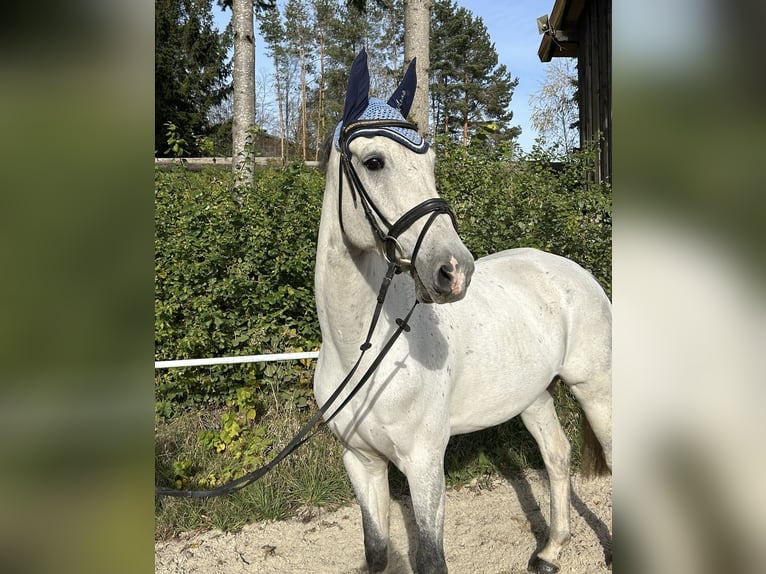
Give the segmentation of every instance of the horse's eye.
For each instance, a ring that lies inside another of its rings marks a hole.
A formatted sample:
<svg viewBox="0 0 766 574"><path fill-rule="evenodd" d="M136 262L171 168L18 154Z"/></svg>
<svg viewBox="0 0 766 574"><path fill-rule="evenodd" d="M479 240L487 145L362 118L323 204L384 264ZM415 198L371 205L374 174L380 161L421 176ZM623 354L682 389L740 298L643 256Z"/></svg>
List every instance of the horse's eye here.
<svg viewBox="0 0 766 574"><path fill-rule="evenodd" d="M371 171L377 171L382 169L385 165L383 159L377 157L373 157L363 162L367 169Z"/></svg>

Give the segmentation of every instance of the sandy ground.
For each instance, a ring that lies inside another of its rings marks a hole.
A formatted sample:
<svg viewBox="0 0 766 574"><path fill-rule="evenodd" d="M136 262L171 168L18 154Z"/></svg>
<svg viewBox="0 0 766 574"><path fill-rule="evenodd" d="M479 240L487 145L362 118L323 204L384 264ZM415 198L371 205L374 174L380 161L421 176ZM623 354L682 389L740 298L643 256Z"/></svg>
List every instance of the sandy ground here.
<svg viewBox="0 0 766 574"><path fill-rule="evenodd" d="M185 534L177 539L155 543L155 572L161 574L216 573L314 574L366 573L359 506L353 505L334 510L306 509L302 517L287 521L255 523L245 526L240 532L227 534L217 531ZM544 473L530 472L517 479L496 478L481 486L476 485L448 491L444 541L447 563L452 574L513 574L526 572L527 563L547 533L549 510L547 480ZM607 555L611 564L611 477L586 481L572 477L572 540L560 558L561 574L598 574L612 571L605 561ZM392 502L389 572L393 574L408 574L412 572L410 551L415 545L410 533L414 522L410 501L407 497Z"/></svg>

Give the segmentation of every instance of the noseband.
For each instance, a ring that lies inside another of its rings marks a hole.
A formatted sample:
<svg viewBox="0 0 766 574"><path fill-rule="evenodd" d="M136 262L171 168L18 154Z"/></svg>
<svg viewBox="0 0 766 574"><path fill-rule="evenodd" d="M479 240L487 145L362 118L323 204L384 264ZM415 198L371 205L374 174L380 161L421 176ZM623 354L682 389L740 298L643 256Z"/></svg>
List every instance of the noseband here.
<svg viewBox="0 0 766 574"><path fill-rule="evenodd" d="M389 264L395 265L399 271L414 267L414 262L426 233L437 216L441 214L448 214L457 232L457 221L447 202L440 198L429 198L406 212L393 224L383 214L365 189L352 163L349 145L352 138L363 130L372 130L373 134L376 128L400 128L417 130L416 126L407 121L385 120L364 120L351 123L341 129L339 140L341 158L339 172L338 213L341 230L345 235L342 216L343 182L345 176L349 183L352 198L356 207L358 197L374 235L384 244L384 255ZM431 214L420 234L410 257L406 258L398 238L417 221L428 214Z"/></svg>

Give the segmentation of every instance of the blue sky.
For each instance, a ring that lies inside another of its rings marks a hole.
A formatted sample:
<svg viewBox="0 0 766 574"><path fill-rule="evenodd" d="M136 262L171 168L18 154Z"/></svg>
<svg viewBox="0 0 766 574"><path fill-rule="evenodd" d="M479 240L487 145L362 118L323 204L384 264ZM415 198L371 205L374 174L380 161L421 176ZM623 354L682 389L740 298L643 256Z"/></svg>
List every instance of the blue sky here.
<svg viewBox="0 0 766 574"><path fill-rule="evenodd" d="M501 2L497 0L457 0L457 4L466 8L482 19L498 52L499 62L506 65L512 76L519 78L519 84L515 91L510 107L514 114L513 124L522 126L522 134L518 141L524 151L530 151L536 135L530 119L529 95L538 91L545 76L546 65L539 61L537 51L542 37L538 35L536 21L537 17L548 14L553 6L555 0L508 0ZM264 53L265 44L259 36L256 41L256 82L262 77L262 70L272 70L270 60ZM215 21L219 27L223 27L229 22L230 12L222 13L214 1Z"/></svg>

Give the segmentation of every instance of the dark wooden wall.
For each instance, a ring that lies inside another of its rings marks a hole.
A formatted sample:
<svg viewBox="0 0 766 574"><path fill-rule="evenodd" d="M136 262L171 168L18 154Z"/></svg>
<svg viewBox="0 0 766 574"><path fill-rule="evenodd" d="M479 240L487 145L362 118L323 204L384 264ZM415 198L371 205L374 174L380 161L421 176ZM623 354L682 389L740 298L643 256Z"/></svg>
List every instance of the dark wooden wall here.
<svg viewBox="0 0 766 574"><path fill-rule="evenodd" d="M579 44L578 49L578 66L580 101L580 132L581 142L600 140L599 159L596 177L598 181L611 182L612 154L612 92L611 88L612 76L611 37L611 0L591 0L586 2L578 23Z"/></svg>

